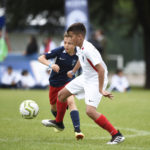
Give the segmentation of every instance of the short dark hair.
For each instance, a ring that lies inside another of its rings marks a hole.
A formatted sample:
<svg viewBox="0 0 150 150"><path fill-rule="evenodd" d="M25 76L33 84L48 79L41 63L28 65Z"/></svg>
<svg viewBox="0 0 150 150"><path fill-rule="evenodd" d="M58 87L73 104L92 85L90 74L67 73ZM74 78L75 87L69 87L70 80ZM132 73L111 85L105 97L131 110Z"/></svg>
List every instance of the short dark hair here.
<svg viewBox="0 0 150 150"><path fill-rule="evenodd" d="M118 73L123 72L123 70L121 69L117 69L116 72L116 74L120 74Z"/></svg>
<svg viewBox="0 0 150 150"><path fill-rule="evenodd" d="M13 69L12 66L8 66L7 69L12 70Z"/></svg>
<svg viewBox="0 0 150 150"><path fill-rule="evenodd" d="M28 74L28 70L24 70L21 72L21 76L22 74L23 76L27 74Z"/></svg>
<svg viewBox="0 0 150 150"><path fill-rule="evenodd" d="M64 38L66 37L68 37L66 38L71 37L66 31L64 34Z"/></svg>
<svg viewBox="0 0 150 150"><path fill-rule="evenodd" d="M68 34L68 32L72 32L76 34L82 34L84 37L86 34L86 29L83 23L77 22L79 23L75 23L68 27L67 32Z"/></svg>

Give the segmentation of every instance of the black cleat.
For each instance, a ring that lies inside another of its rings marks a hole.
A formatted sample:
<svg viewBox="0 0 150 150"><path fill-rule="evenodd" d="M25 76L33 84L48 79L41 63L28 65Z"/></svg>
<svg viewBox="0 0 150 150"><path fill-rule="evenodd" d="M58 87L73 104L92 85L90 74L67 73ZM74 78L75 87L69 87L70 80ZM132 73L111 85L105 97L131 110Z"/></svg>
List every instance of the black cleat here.
<svg viewBox="0 0 150 150"><path fill-rule="evenodd" d="M124 141L125 139L125 137L121 134L119 130L118 129L118 133L111 137L113 138L106 144L115 145L113 144L118 144Z"/></svg>

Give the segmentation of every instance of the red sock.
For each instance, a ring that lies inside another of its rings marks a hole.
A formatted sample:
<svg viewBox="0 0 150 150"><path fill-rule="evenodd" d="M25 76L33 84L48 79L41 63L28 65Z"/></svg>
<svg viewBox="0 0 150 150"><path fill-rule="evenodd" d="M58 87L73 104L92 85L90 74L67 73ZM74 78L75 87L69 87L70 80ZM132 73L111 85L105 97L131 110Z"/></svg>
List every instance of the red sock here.
<svg viewBox="0 0 150 150"><path fill-rule="evenodd" d="M117 133L119 132L113 127L113 126L107 119L104 115L101 114L99 118L95 120L96 123L104 129L108 131L112 136L116 134Z"/></svg>
<svg viewBox="0 0 150 150"><path fill-rule="evenodd" d="M67 106L67 102L60 102L57 98L57 111L56 122L63 122L63 120L66 110Z"/></svg>

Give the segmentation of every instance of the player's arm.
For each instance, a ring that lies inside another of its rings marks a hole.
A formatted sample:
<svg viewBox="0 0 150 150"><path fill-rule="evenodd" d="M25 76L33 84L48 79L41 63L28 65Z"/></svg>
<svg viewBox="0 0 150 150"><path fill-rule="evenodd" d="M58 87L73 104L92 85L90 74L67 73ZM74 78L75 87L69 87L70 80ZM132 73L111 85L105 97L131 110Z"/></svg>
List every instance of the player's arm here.
<svg viewBox="0 0 150 150"><path fill-rule="evenodd" d="M97 70L98 74L99 84L99 92L104 96L109 98L113 98L113 95L107 91L103 90L104 81L104 77L105 71L102 65L100 63L95 66Z"/></svg>
<svg viewBox="0 0 150 150"><path fill-rule="evenodd" d="M54 70L55 72L59 72L60 69L58 65L56 64L51 64L51 62L50 61L46 59L46 55L42 55L38 57L38 61L43 64Z"/></svg>
<svg viewBox="0 0 150 150"><path fill-rule="evenodd" d="M67 76L70 78L72 78L75 74L76 72L80 67L81 66L79 60L78 60L76 64L72 70L67 72Z"/></svg>

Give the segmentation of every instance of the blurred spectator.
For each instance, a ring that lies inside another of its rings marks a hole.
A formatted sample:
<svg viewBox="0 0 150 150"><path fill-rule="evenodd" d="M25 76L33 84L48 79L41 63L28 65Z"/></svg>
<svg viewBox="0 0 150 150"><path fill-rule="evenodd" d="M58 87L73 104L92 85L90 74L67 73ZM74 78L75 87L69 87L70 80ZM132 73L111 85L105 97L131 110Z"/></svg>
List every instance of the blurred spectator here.
<svg viewBox="0 0 150 150"><path fill-rule="evenodd" d="M11 47L9 41L8 35L5 31L4 33L4 30L0 29L0 61L3 61L7 55L8 51L10 52L11 51Z"/></svg>
<svg viewBox="0 0 150 150"><path fill-rule="evenodd" d="M30 38L30 40L28 44L25 52L23 53L27 56L35 54L38 54L38 44L35 36L31 35Z"/></svg>
<svg viewBox="0 0 150 150"><path fill-rule="evenodd" d="M39 88L37 87L45 89L46 88L49 86L49 78L51 71L51 70L46 69L44 73L42 74L41 79L38 86L36 87Z"/></svg>
<svg viewBox="0 0 150 150"><path fill-rule="evenodd" d="M24 89L33 88L36 84L36 83L34 79L27 70L23 70L21 74L20 82L21 86L21 88L26 88Z"/></svg>
<svg viewBox="0 0 150 150"><path fill-rule="evenodd" d="M95 37L96 41L98 41L102 49L101 53L102 57L104 60L105 62L106 60L106 38L103 31L100 29L96 31L95 32Z"/></svg>
<svg viewBox="0 0 150 150"><path fill-rule="evenodd" d="M119 68L116 72L116 74L112 76L112 78L110 86L108 90L109 91L111 92L112 91L125 92L130 90L130 88L129 83L127 79L124 75L122 70L120 69Z"/></svg>
<svg viewBox="0 0 150 150"><path fill-rule="evenodd" d="M47 36L44 40L40 48L40 54L46 53L51 51L51 50L56 48L56 45L54 41L52 40L50 36Z"/></svg>
<svg viewBox="0 0 150 150"><path fill-rule="evenodd" d="M96 32L93 32L91 35L91 39L88 40L96 47L96 48L100 53L101 55L103 50L101 44L97 39Z"/></svg>
<svg viewBox="0 0 150 150"><path fill-rule="evenodd" d="M1 81L1 87L4 88L16 88L17 86L16 78L16 74L14 72L12 67L10 66L9 65L7 69L2 76Z"/></svg>

